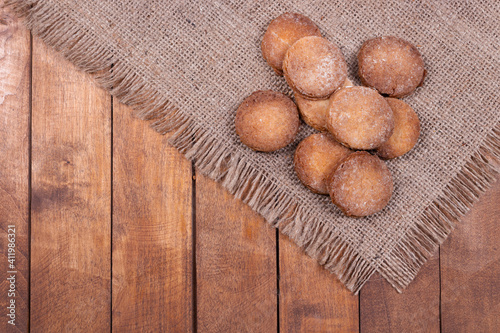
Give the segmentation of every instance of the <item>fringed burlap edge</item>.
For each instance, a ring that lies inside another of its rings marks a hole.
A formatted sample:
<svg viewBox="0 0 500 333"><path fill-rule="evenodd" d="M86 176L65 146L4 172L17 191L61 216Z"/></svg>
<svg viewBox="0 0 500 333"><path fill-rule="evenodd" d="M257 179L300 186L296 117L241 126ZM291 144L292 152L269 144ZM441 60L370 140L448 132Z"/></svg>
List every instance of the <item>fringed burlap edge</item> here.
<svg viewBox="0 0 500 333"><path fill-rule="evenodd" d="M456 223L468 212L474 203L478 201L480 195L490 188L496 181L500 171L500 121L487 136L479 148L468 160L458 173L443 190L441 195L432 202L424 211L415 227L407 231L402 239L393 249L387 259L383 260L378 269L379 273L388 280L390 284L400 292L414 279L420 268L436 250L454 228Z"/></svg>
<svg viewBox="0 0 500 333"><path fill-rule="evenodd" d="M238 154L231 153L205 130L176 108L169 100L143 79L125 59L119 59L97 35L87 33L61 12L55 10L53 3L33 0L7 0L3 4L25 20L26 26L37 36L80 69L92 75L100 86L108 91L121 102L131 107L138 118L150 121L151 127L161 134L173 132L170 142L188 158L193 161L200 172L219 182L234 195L260 214L273 226L278 228L304 249L306 253L339 278L347 288L356 294L372 274L377 270L400 292L412 281L420 268L446 238L453 228L456 221L466 213L479 196L494 183L499 172L500 154L500 122L491 132L478 150L445 189L440 197L433 201L425 210L416 226L407 232L401 241L394 246L389 256L379 261L370 262L363 258L339 233L331 223L327 223L312 215L284 190L278 187L268 175L253 168L251 164Z"/></svg>

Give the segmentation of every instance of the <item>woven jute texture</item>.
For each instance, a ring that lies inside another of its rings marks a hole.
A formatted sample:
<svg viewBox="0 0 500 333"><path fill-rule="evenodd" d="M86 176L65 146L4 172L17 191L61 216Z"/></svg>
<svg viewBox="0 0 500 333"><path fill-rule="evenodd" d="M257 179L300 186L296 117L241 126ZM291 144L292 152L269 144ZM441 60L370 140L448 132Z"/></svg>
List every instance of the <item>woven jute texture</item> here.
<svg viewBox="0 0 500 333"><path fill-rule="evenodd" d="M148 121L160 133L173 132L170 142L194 162L201 172L218 181L232 193L265 217L267 221L288 236L356 293L373 273L378 271L400 292L413 280L421 266L453 229L454 225L497 177L500 157L499 90L500 1L439 1L433 2L405 1L242 1L210 0L194 1L142 0L78 0L18 1L8 3L13 10L26 18L27 25L33 32L83 70L95 76L97 83L135 110L137 116ZM234 123L235 112L240 102L253 91L271 89L290 94L284 79L275 75L261 56L260 43L267 26L272 19L287 11L302 13L317 23L325 37L340 47L349 65L349 77L358 85L356 55L363 41L376 36L394 35L412 42L422 53L428 73L425 84L405 100L416 110L421 121L422 132L418 144L409 154L388 162L395 184L394 197L383 211L370 217L356 219L345 217L331 203L328 197L313 194L300 184L293 171L292 156L298 142L314 131L303 123L295 143L272 154L256 153L242 145L235 134Z"/></svg>

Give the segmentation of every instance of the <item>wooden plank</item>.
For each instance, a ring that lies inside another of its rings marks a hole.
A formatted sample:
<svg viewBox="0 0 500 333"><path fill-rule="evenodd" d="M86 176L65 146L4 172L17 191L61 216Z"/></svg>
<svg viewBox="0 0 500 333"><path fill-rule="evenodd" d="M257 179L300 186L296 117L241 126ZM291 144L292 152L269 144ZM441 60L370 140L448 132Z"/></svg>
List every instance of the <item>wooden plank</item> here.
<svg viewBox="0 0 500 333"><path fill-rule="evenodd" d="M191 231L192 219L192 174L191 163L172 147L167 144L167 136L163 136L149 128L148 123L132 117L132 110L115 100L113 108L113 281L113 315L112 324L114 332L187 332L192 330L192 235Z"/></svg>
<svg viewBox="0 0 500 333"><path fill-rule="evenodd" d="M437 252L427 263L423 265L419 273L403 293L399 294L383 277L378 274L373 275L360 292L360 332L440 332L440 322L439 305L440 301L439 278L439 256Z"/></svg>
<svg viewBox="0 0 500 333"><path fill-rule="evenodd" d="M38 38L33 39L32 112L32 197L31 212L32 216L31 235L31 328L33 332L101 332L110 330L110 275L111 251L110 247L111 207L111 140L111 97L104 91L99 89L88 75L79 72L59 55L48 49Z"/></svg>
<svg viewBox="0 0 500 333"><path fill-rule="evenodd" d="M308 256L286 236L280 234L279 243L280 289L280 332L358 332L359 312L358 296L354 296L337 278L322 267L313 259Z"/></svg>
<svg viewBox="0 0 500 333"><path fill-rule="evenodd" d="M197 293L197 327L200 332L273 332L277 330L277 289L275 231L256 213L240 201L234 198L218 184L197 173L196 178L196 259Z"/></svg>
<svg viewBox="0 0 500 333"><path fill-rule="evenodd" d="M23 28L13 14L0 9L0 136L2 140L0 147L0 263L0 303L1 309L0 332L27 332L29 323L29 189L30 99L30 83L31 67L30 32Z"/></svg>
<svg viewBox="0 0 500 333"><path fill-rule="evenodd" d="M500 233L500 182L497 182L493 188L486 192L463 221L443 244L441 248L441 300L442 332L497 332L500 328L500 249L499 245Z"/></svg>

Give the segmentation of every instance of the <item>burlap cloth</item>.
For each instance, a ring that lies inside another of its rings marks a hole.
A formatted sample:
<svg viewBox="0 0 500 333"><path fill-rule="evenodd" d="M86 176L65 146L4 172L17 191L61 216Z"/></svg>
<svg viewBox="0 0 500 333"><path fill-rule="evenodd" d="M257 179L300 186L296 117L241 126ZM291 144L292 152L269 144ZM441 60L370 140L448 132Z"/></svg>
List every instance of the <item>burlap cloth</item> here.
<svg viewBox="0 0 500 333"><path fill-rule="evenodd" d="M18 14L27 17L27 25L32 31L82 69L95 75L98 83L136 111L138 116L151 122L159 133L174 132L170 142L196 163L199 170L220 182L237 197L248 204L337 276L352 292L357 292L374 272L378 271L400 292L414 279L419 268L453 229L454 222L466 213L475 200L496 178L500 156L499 89L500 1L451 2L383 1L370 3L366 1L241 1L213 0L191 1L34 0L9 2ZM395 35L414 43L423 54L428 74L424 86L405 100L415 109L421 120L422 133L418 144L409 154L388 162L395 184L395 192L388 207L376 215L358 219L345 217L330 202L328 197L313 194L300 184L293 170L292 155L298 142L314 131L303 123L295 143L273 154L257 153L240 144L234 129L235 111L240 102L255 90L270 89L291 93L283 78L276 76L261 56L260 43L268 22L286 11L303 13L317 23L325 37L340 46L348 62L350 78L358 84L356 54L363 41L376 36Z"/></svg>

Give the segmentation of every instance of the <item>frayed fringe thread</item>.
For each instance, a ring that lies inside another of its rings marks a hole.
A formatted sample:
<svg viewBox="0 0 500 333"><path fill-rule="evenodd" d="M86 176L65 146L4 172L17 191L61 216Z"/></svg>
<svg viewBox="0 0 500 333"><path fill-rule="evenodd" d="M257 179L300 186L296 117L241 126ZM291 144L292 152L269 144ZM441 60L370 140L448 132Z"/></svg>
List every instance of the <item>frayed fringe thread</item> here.
<svg viewBox="0 0 500 333"><path fill-rule="evenodd" d="M223 146L208 132L191 122L186 126L178 129L170 138L170 143L189 159L194 161L197 168L201 173L219 182L231 193L261 215L274 227L279 228L282 233L288 236L308 254L340 279L348 289L356 293L373 273L375 269L354 250L340 235L331 223L326 223L311 214L297 203L297 201L274 183L267 174L256 170L244 157L237 153L231 153Z"/></svg>
<svg viewBox="0 0 500 333"><path fill-rule="evenodd" d="M170 139L171 144L180 150L188 159L193 160L201 173L219 182L235 196L263 216L268 222L297 243L310 256L339 278L348 288L356 294L376 269L374 264L362 258L331 224L321 220L311 214L276 184L268 175L253 168L249 162L238 153L231 153L207 131L198 126L187 116L178 110L169 100L141 78L124 59L118 59L113 52L108 50L96 36L77 27L62 13L55 10L51 4L34 0L7 0L3 7L9 7L18 15L26 18L26 26L47 44L63 54L65 58L87 73L92 74L99 85L107 90L121 102L131 107L138 118L150 121L151 127L162 134L175 130ZM465 214L477 199L495 180L500 159L500 122L485 141L483 145L445 189L442 196L435 200L424 212L420 220L404 237L392 251L390 255L381 262L378 271L400 292L412 281L421 266L453 229L454 223Z"/></svg>
<svg viewBox="0 0 500 333"><path fill-rule="evenodd" d="M500 121L487 137L476 153L471 156L469 160L459 172L444 189L442 195L433 201L424 211L420 219L413 228L408 231L403 238L387 257L381 263L378 270L398 292L402 292L415 277L421 267L447 237L454 228L456 223L469 211L473 204L479 200L480 195L490 188L497 179L500 172Z"/></svg>
<svg viewBox="0 0 500 333"><path fill-rule="evenodd" d="M118 59L114 53L108 50L94 34L79 27L69 20L65 14L53 9L54 4L33 0L6 0L3 6L15 12L18 16L26 18L25 25L31 30L33 34L41 38L45 43L59 52L78 68L92 75L99 86L107 90L121 102L131 107L139 119L151 121L151 126L162 135L177 128L188 120L170 101L142 79L123 59Z"/></svg>

